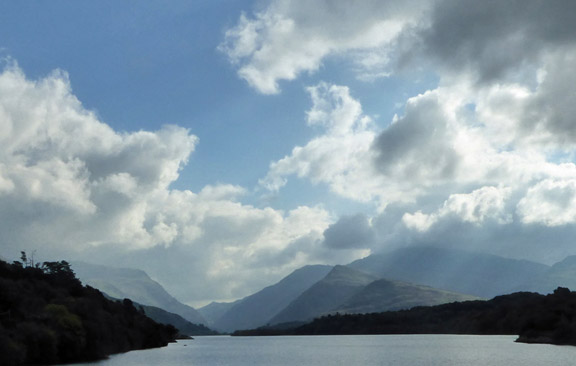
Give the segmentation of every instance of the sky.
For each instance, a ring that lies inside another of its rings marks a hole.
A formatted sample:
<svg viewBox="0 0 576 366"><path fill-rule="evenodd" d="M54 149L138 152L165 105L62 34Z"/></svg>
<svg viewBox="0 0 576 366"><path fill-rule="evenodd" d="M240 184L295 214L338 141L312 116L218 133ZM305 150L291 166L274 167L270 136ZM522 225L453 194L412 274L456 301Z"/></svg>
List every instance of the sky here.
<svg viewBox="0 0 576 366"><path fill-rule="evenodd" d="M430 245L483 252L551 264L576 253L576 5L573 0L402 0L299 0L97 1L1 1L0 7L0 257L17 260L21 250L33 252L39 261L64 259L143 269L181 301L197 306L213 301L227 301L249 295L308 263L345 264L369 254L414 245Z"/></svg>

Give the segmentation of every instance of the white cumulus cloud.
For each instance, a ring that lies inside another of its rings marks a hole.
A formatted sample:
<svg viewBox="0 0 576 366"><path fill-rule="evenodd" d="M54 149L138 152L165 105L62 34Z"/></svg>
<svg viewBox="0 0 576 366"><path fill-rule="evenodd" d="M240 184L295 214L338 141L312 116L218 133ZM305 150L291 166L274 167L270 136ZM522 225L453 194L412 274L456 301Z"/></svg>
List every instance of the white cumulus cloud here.
<svg viewBox="0 0 576 366"><path fill-rule="evenodd" d="M445 201L443 205L437 212L430 214L425 214L418 210L415 214L405 213L402 219L408 228L415 229L419 231L426 231L437 222L448 216L451 216L463 222L479 225L483 224L487 220L493 220L500 224L504 224L509 223L512 219L510 214L506 212L506 202L511 192L509 188L489 187L483 187L468 194L453 194Z"/></svg>
<svg viewBox="0 0 576 366"><path fill-rule="evenodd" d="M413 0L400 2L371 0L358 2L322 0L311 2L299 0L274 0L266 8L251 15L242 14L236 26L227 30L224 41L220 47L238 67L238 74L260 93L273 94L280 92L278 80L293 80L303 72L313 72L320 68L324 58L333 55L344 55L352 57L356 61L360 76L371 78L381 74L385 75L388 55L380 49L392 44L402 30L415 24L431 2Z"/></svg>
<svg viewBox="0 0 576 366"><path fill-rule="evenodd" d="M529 224L540 224L548 226L556 226L567 225L576 223L576 179L567 179L563 180L555 179L546 179L529 188L525 197L520 200L517 206L517 210L522 222Z"/></svg>
<svg viewBox="0 0 576 366"><path fill-rule="evenodd" d="M194 301L235 298L259 289L272 278L278 278L310 260L323 261L322 234L333 219L321 207L301 207L288 212L245 205L239 201L247 191L242 187L224 184L206 186L198 193L170 188L198 144L198 138L182 127L166 126L157 131L117 132L84 107L73 94L66 72L58 71L38 80L29 80L14 61L0 73L0 224L0 240L5 257L13 257L21 250L37 250L38 257L73 258L119 265L130 265L148 270L183 300ZM169 263L161 260L163 256L170 259Z"/></svg>
<svg viewBox="0 0 576 366"><path fill-rule="evenodd" d="M269 190L276 191L285 185L288 176L294 175L309 179L316 184L322 183L328 185L332 191L345 197L366 202L376 197L380 192L373 187L378 183L373 165L371 164L373 152L371 150L376 134L372 120L367 116L363 114L360 103L351 96L347 87L322 83L308 89L314 105L308 112L308 124L320 126L324 129L321 134L310 141L304 146L298 146L293 149L291 154L271 164L270 169L266 177L261 180L260 184Z"/></svg>

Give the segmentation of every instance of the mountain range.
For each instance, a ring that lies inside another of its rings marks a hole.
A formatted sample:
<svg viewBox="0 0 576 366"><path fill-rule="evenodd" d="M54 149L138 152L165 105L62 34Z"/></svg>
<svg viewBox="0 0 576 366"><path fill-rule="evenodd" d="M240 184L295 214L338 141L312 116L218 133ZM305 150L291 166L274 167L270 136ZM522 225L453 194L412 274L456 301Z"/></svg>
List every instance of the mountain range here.
<svg viewBox="0 0 576 366"><path fill-rule="evenodd" d="M376 277L341 265L337 265L323 278L317 282L292 301L286 308L270 319L269 323L274 324L301 321L307 321L311 320L315 317L332 311L336 305L342 304L369 284L378 279Z"/></svg>
<svg viewBox="0 0 576 366"><path fill-rule="evenodd" d="M369 313L387 311L392 311L411 308L419 306L430 306L459 301L466 301L479 299L478 297L437 289L427 286L418 285L400 281L395 281L383 279L379 279L366 286L360 291L336 308L336 313L346 313L350 314L363 313Z"/></svg>
<svg viewBox="0 0 576 366"><path fill-rule="evenodd" d="M230 331L238 329L246 329L256 327L267 323L273 317L281 311L303 292L330 272L333 267L322 265L309 265L296 270L274 285L269 286L258 292L242 299L235 304L218 319L215 320L213 324L214 329L224 331ZM199 311L204 311L202 307Z"/></svg>
<svg viewBox="0 0 576 366"><path fill-rule="evenodd" d="M403 248L386 253L374 254L344 266L307 266L295 271L279 282L232 304L218 303L198 310L204 314L213 307L218 307L218 311L213 311L210 319L216 330L229 331L283 323L307 321L315 317L333 313L363 313L405 309L415 307L492 297L518 291L552 292L558 286L576 288L576 255L552 266L525 260L511 259L495 255L429 246Z"/></svg>
<svg viewBox="0 0 576 366"><path fill-rule="evenodd" d="M408 308L424 305L434 305L451 302L479 299L476 297L398 281L391 281L379 278L346 266L338 265L333 268L331 272L303 293L293 301L282 311L270 320L269 324L273 324L303 321L309 321L317 317L333 313L355 313L378 312Z"/></svg>
<svg viewBox="0 0 576 366"><path fill-rule="evenodd" d="M216 330L227 332L283 323L304 322L323 315L336 313L347 314L379 312L492 297L518 291L534 291L542 293L549 293L559 286L576 288L576 256L569 257L552 266L539 263L459 250L423 246L405 248L385 253L374 254L344 266L310 265L299 268L278 282L242 299L228 303L212 303L197 310L179 302L141 270L113 268L77 262L73 264L74 270L82 281L116 298L129 298L141 304L157 307L179 315L189 322L207 325Z"/></svg>
<svg viewBox="0 0 576 366"><path fill-rule="evenodd" d="M494 255L451 249L438 248L431 247L411 247L400 249L384 254L374 254L349 264L350 267L387 279L403 281L430 286L435 288L458 292L488 298L528 288L533 283L541 280L549 271L549 266L531 261L506 258Z"/></svg>

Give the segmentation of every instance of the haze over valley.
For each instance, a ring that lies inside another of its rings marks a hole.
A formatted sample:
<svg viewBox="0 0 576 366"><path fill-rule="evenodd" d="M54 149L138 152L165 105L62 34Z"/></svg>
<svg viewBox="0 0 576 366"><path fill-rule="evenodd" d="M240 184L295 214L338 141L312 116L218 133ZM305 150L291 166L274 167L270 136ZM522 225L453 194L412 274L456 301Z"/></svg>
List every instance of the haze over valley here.
<svg viewBox="0 0 576 366"><path fill-rule="evenodd" d="M308 265L298 269L281 280L234 302L215 302L195 309L179 302L142 271L91 265L84 263L74 263L73 267L82 281L101 290L114 298L130 298L139 304L159 307L176 314L193 324L201 324L220 332L229 332L266 326L305 323L319 317L331 314L358 314L409 309L415 307L476 300L487 300L497 296L522 291L539 292L543 294L551 293L558 287L576 288L576 262L572 256L552 266L524 260L515 260L487 254L423 246L396 250L389 253L372 255L345 265ZM199 334L204 331L195 330L191 334Z"/></svg>

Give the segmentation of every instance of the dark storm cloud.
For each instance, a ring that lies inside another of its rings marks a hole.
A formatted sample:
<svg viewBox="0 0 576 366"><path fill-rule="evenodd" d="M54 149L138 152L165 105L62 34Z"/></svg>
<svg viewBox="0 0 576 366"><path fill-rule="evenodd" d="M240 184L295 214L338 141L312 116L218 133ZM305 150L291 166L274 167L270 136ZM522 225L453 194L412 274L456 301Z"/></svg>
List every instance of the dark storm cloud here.
<svg viewBox="0 0 576 366"><path fill-rule="evenodd" d="M350 216L343 216L335 223L326 229L324 233L324 244L328 247L336 249L367 248L373 244L374 236L373 232L367 217L361 214Z"/></svg>
<svg viewBox="0 0 576 366"><path fill-rule="evenodd" d="M423 57L432 57L440 61L442 66L447 70L473 71L481 82L494 81L500 79L524 64L538 61L544 53L566 45L576 43L576 2L569 0L552 1L536 0L525 1L521 0L503 1L496 0L476 1L445 0L439 2L433 9L429 25L417 32L418 42Z"/></svg>
<svg viewBox="0 0 576 366"><path fill-rule="evenodd" d="M391 125L378 136L372 148L377 154L376 163L377 169L387 176L392 176L402 180L430 180L434 181L450 179L456 174L460 158L458 154L450 144L453 134L448 123L448 119L434 94L428 94L408 103L405 116L401 118Z"/></svg>

